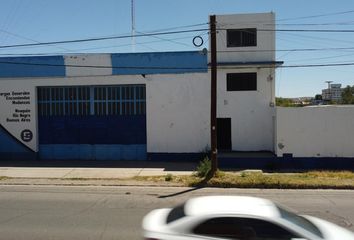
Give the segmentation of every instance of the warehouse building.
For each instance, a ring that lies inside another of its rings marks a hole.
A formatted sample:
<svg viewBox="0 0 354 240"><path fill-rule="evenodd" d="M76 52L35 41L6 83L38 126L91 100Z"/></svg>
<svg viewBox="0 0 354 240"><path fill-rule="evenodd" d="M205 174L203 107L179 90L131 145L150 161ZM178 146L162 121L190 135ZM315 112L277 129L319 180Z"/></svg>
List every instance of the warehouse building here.
<svg viewBox="0 0 354 240"><path fill-rule="evenodd" d="M183 52L128 53L66 55L60 56L14 57L0 57L0 159L70 159L163 160L193 159L210 146L210 76L208 51L189 51ZM218 147L219 151L265 151L274 152L275 140L275 67L281 63L275 61L275 17L273 13L221 15L216 16L217 26L217 56L218 66L217 99Z"/></svg>

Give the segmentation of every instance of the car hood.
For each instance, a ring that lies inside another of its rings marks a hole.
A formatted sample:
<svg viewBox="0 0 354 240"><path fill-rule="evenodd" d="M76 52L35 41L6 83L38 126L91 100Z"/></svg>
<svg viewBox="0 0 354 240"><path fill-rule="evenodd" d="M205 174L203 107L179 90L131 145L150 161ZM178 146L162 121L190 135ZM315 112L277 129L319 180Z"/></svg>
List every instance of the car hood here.
<svg viewBox="0 0 354 240"><path fill-rule="evenodd" d="M166 227L167 223L166 224L167 217L168 215L171 210L171 208L164 208L162 209L156 209L150 212L143 218L142 227L144 231L153 232L160 232Z"/></svg>
<svg viewBox="0 0 354 240"><path fill-rule="evenodd" d="M324 220L311 216L303 216L309 220L318 227L321 232L322 232L324 239L333 240L354 240L354 233L339 226Z"/></svg>

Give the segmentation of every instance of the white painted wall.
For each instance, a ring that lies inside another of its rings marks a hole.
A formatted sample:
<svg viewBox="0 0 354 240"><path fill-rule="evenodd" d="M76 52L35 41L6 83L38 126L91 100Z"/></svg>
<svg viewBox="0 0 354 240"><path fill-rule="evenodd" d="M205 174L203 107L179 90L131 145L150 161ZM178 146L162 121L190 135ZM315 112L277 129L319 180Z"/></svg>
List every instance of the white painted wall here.
<svg viewBox="0 0 354 240"><path fill-rule="evenodd" d="M217 40L218 62L236 62L259 61L275 61L275 30L275 13L259 13L255 14L244 14L222 15L216 15L217 27ZM249 47L227 47L227 38L226 29L243 29L245 28L257 28L257 46ZM269 31L259 31L261 30L271 30ZM255 51L253 52L247 52L248 51ZM238 52L232 52L237 50ZM239 52L244 50L245 52Z"/></svg>
<svg viewBox="0 0 354 240"><path fill-rule="evenodd" d="M95 76L89 77L75 77L67 78L63 81L59 81L54 79L49 79L41 81L36 81L36 86L45 85L99 85L132 84L146 84L146 107L147 129L147 152L165 152L177 153L200 152L206 147L210 145L210 86L209 75L206 73L191 73L189 74L162 74L146 75L145 78L140 75Z"/></svg>
<svg viewBox="0 0 354 240"><path fill-rule="evenodd" d="M111 54L83 54L81 55L70 55L64 56L64 61L66 66L66 76L97 76L112 75L112 68L110 68L111 64ZM71 66L84 66L82 67L69 67ZM94 68L92 66L100 66ZM85 66L90 66L92 67L83 67Z"/></svg>
<svg viewBox="0 0 354 240"><path fill-rule="evenodd" d="M194 73L190 74L171 74L149 75L145 78L140 75L98 76L81 76L57 78L26 78L25 80L19 79L4 79L0 81L1 92L15 91L25 90L31 92L31 104L28 106L31 110L31 124L13 124L4 122L7 116L13 113L15 107L5 101L0 101L0 120L2 125L13 135L20 140L20 132L24 129L30 129L34 134L33 142L25 144L35 151L38 151L37 134L37 114L36 95L35 93L36 87L43 86L113 85L128 84L146 84L147 132L147 148L148 152L169 152L178 153L199 152L209 145L210 132L209 128L210 124L210 84L207 73Z"/></svg>
<svg viewBox="0 0 354 240"><path fill-rule="evenodd" d="M35 103L36 101L36 93L30 81L16 80L7 81L1 80L0 83L0 124L13 136L25 145L34 151L38 151L37 144L37 133L36 129L37 125L36 110L37 107ZM24 130L29 130L33 133L33 138L29 141L23 141L21 138L21 132ZM25 97L29 97L29 100L7 100L6 96L13 97L20 96L16 94L22 92L28 92L28 95L22 95ZM12 104L12 101L29 101L29 104ZM21 115L19 111L27 111ZM15 117L14 114L18 114L18 117ZM14 122L15 118L19 122Z"/></svg>
<svg viewBox="0 0 354 240"><path fill-rule="evenodd" d="M35 90L37 86L103 85L136 84L146 84L147 106L147 152L165 152L176 153L199 152L210 145L210 73L169 74L149 75L145 78L140 75L130 75L108 76L112 74L112 68L76 68L68 66L66 70L66 77L54 78L0 79L0 90L5 91L15 89L23 89L31 92L32 103L30 104L31 112L31 126L16 127L9 124L4 125L14 136L18 137L20 129L27 127L33 129L36 138L37 115L36 111ZM271 106L274 101L274 70L270 68L239 69L235 65L233 69L227 70L219 69L218 76L218 117L232 117L232 150L247 151L273 150L274 142L274 128L273 124L274 110ZM274 29L274 21L275 17L273 13L260 14L219 15L216 17L218 30L217 38L218 44L218 51L230 51L218 53L218 62L275 61L275 55L275 46L275 36L274 31L257 31L257 47L226 48L226 31L219 28L232 29L245 28ZM237 92L226 92L226 73L258 71L257 91ZM65 64L87 66L92 65L111 66L110 54L91 54L89 55L65 56ZM5 115L12 111L6 105L1 105L0 120L4 119ZM37 142L33 141L29 146L37 152ZM237 50L255 50L259 52L231 52Z"/></svg>
<svg viewBox="0 0 354 240"><path fill-rule="evenodd" d="M192 74L154 75L147 76L147 140L148 144L147 148L148 152L162 152L179 153L198 152L202 151L208 146L210 146L210 81L207 73L194 73Z"/></svg>
<svg viewBox="0 0 354 240"><path fill-rule="evenodd" d="M232 132L232 150L237 151L273 151L274 137L274 123L275 109L271 105L274 101L274 69L252 69L232 70L227 70L219 71L218 76L218 100L217 109L219 118L231 118ZM226 91L226 73L245 72L252 72L257 71L257 91Z"/></svg>
<svg viewBox="0 0 354 240"><path fill-rule="evenodd" d="M232 136L232 150L237 151L274 151L275 111L274 107L275 98L274 94L275 90L275 73L274 68L264 68L260 65L247 66L243 65L226 66L230 69L222 69L223 66L219 67L218 72L218 99L217 110L219 118L231 118ZM275 29L275 13L259 13L252 14L216 15L218 32L217 30L217 62L271 62L275 61L275 31L259 31L266 29L271 30ZM226 73L257 72L257 91L226 91ZM226 29L243 29L245 28L257 28L257 46L249 47L227 47L227 36Z"/></svg>
<svg viewBox="0 0 354 240"><path fill-rule="evenodd" d="M314 107L292 108L277 107L276 112L277 116L276 133L276 152L279 157L286 153L291 153L296 157L354 157L354 105L347 106L324 106Z"/></svg>

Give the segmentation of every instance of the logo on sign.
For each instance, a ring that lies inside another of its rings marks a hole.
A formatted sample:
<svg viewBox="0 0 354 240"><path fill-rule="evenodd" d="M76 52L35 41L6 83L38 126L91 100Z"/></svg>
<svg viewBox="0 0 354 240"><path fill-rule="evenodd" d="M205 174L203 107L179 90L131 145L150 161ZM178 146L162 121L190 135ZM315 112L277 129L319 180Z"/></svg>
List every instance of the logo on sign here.
<svg viewBox="0 0 354 240"><path fill-rule="evenodd" d="M26 129L22 131L21 134L21 138L24 142L28 142L32 140L33 136L33 135L32 131L31 131L27 129Z"/></svg>

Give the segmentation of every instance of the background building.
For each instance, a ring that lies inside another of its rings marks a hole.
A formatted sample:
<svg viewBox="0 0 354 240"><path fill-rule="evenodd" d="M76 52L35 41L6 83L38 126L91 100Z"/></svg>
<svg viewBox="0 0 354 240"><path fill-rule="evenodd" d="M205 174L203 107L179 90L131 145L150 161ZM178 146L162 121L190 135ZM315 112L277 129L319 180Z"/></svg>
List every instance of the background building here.
<svg viewBox="0 0 354 240"><path fill-rule="evenodd" d="M322 99L326 101L341 101L342 97L342 94L344 90L344 88L341 88L341 84L330 84L330 88L324 89L322 91Z"/></svg>

